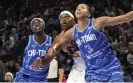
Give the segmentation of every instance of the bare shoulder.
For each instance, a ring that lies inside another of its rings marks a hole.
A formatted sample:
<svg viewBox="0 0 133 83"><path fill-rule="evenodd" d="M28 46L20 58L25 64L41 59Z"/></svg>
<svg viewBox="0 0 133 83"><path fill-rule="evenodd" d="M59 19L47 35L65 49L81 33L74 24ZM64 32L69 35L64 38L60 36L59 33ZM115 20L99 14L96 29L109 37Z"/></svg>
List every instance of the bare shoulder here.
<svg viewBox="0 0 133 83"><path fill-rule="evenodd" d="M60 39L62 37L62 33L59 33L56 37L56 39Z"/></svg>
<svg viewBox="0 0 133 83"><path fill-rule="evenodd" d="M70 39L72 39L73 28L71 28L65 32L64 37Z"/></svg>

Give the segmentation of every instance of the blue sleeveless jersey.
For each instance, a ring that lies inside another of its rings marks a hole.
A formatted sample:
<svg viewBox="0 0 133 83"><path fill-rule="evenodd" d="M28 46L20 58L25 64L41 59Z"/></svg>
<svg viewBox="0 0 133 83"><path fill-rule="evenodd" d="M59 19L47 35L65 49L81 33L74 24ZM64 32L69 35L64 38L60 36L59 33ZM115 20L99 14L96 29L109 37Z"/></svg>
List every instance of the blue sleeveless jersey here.
<svg viewBox="0 0 133 83"><path fill-rule="evenodd" d="M46 40L43 44L39 45L36 41L35 42L34 35L30 35L29 37L29 41L27 47L25 48L25 52L23 60L23 63L21 68L19 72L23 73L24 74L28 75L32 77L38 77L46 79L48 72L49 67L48 66L46 67L41 67L40 69L36 70L35 71L32 67L33 62L38 58L36 57L44 57L48 49L51 47L52 39L51 37L46 35Z"/></svg>
<svg viewBox="0 0 133 83"><path fill-rule="evenodd" d="M76 42L80 50L82 56L84 60L86 65L86 69L85 78L87 82L91 81L92 79L96 79L104 81L108 81L110 76L114 73L112 72L121 72L120 62L119 61L116 57L108 43L105 38L105 36L103 32L99 30L96 29L93 24L94 19L90 19L89 23L88 24L81 33L80 31L79 33L77 26L77 24L75 24L73 31L73 38Z"/></svg>

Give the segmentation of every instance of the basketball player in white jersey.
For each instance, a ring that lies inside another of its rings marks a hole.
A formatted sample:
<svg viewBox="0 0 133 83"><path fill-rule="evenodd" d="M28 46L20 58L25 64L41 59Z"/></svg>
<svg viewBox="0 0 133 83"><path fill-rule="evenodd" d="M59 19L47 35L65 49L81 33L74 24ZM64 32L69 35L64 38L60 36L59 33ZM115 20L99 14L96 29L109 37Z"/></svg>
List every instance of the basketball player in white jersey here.
<svg viewBox="0 0 133 83"><path fill-rule="evenodd" d="M74 65L71 72L70 73L68 77L67 82L68 83L72 82L72 83L76 82L80 82L85 83L84 74L85 76L85 65L83 60L81 56L79 56L80 54L78 53L80 53L78 50L77 53L76 51L74 55L76 56L74 56L73 57L74 61ZM57 46L56 45L60 40L63 36L66 31L71 27L74 27L72 26L76 23L73 21L75 21L74 17L72 13L68 11L63 11L60 13L59 20L60 18L60 23L62 28L62 32L57 36L56 37L54 41L52 46L55 47L53 46ZM70 41L72 41L71 39ZM60 80L59 82L61 82Z"/></svg>
<svg viewBox="0 0 133 83"><path fill-rule="evenodd" d="M84 74L85 76L85 64L81 56L80 57L80 53L81 52L77 51L73 54L74 63L73 67L68 77L67 82L67 83L71 83L78 82L85 83ZM53 45L52 43L52 47L56 46L56 45L60 40L63 36L65 32L69 29L74 26L75 22L75 21L74 17L72 13L68 11L62 11L59 16L60 22L62 28L62 32L57 36L56 37L54 40ZM62 82L62 80L59 76L59 82ZM69 42L72 41L74 40L69 40Z"/></svg>

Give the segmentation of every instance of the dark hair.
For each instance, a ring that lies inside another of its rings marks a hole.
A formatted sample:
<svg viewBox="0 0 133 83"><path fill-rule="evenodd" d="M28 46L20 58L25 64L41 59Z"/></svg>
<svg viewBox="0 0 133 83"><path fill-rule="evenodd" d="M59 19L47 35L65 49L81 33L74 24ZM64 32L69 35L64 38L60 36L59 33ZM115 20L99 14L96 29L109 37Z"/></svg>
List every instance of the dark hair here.
<svg viewBox="0 0 133 83"><path fill-rule="evenodd" d="M87 7L89 11L91 16L88 18L92 18L92 13L91 9L89 5L85 3L81 3L81 4L85 4Z"/></svg>

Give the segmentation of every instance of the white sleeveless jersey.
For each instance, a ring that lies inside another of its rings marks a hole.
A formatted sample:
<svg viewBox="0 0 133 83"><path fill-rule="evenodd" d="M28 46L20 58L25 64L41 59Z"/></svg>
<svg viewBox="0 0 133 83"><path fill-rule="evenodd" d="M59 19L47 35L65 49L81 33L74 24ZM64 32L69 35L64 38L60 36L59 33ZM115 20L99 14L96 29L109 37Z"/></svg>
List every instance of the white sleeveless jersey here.
<svg viewBox="0 0 133 83"><path fill-rule="evenodd" d="M78 51L78 55L79 53L80 57L73 57L74 61L74 63L73 68L74 68L80 71L85 71L85 67L86 69L85 64L85 63L81 56L80 51Z"/></svg>

